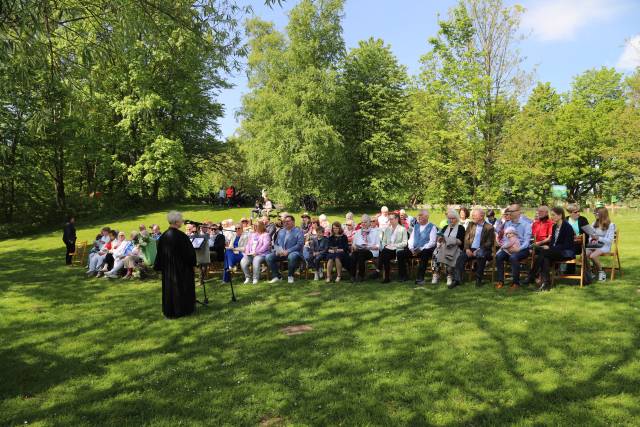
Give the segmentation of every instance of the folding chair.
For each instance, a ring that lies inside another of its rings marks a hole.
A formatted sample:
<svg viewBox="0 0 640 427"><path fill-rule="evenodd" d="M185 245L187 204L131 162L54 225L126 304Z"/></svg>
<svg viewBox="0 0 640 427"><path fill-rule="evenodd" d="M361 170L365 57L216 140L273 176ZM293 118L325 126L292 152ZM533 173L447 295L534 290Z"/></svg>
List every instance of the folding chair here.
<svg viewBox="0 0 640 427"><path fill-rule="evenodd" d="M86 257L87 250L87 246L88 242L84 241L82 242L76 243L75 249L72 254L72 265L84 266Z"/></svg>
<svg viewBox="0 0 640 427"><path fill-rule="evenodd" d="M566 279L579 280L581 289L584 285L585 273L587 266L585 247L585 240L584 235L579 235L575 237L575 243L581 245L581 251L574 259L554 262L551 269L551 286L554 286L556 279ZM560 265L575 265L575 272L572 274L560 274Z"/></svg>
<svg viewBox="0 0 640 427"><path fill-rule="evenodd" d="M622 279L623 273L620 262L618 245L619 247L619 230L615 230L613 245L612 243L612 250L608 253L602 254L599 258L608 257L612 258L611 266L607 267L602 267L603 271L611 271L611 280L615 279L616 270L618 270Z"/></svg>

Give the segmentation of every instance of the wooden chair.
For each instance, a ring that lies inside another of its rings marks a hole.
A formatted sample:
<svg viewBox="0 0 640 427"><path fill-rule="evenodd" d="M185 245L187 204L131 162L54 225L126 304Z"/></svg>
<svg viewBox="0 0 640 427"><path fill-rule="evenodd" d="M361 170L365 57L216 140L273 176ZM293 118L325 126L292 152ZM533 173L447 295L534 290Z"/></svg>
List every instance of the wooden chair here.
<svg viewBox="0 0 640 427"><path fill-rule="evenodd" d="M496 260L495 262L496 254L496 248L493 244L492 255L491 259L486 260L484 274L486 277L489 273L491 280L491 282L495 282L496 268ZM465 272L467 280L471 280L475 277L476 259L474 259L470 262L467 262L465 266Z"/></svg>
<svg viewBox="0 0 640 427"><path fill-rule="evenodd" d="M612 244L611 251L600 256L601 260L604 257L611 257L612 259L611 266L608 267L602 266L603 271L611 271L611 280L615 280L616 269L618 270L622 279L623 273L621 266L618 247L619 245L619 230L615 229L614 240Z"/></svg>
<svg viewBox="0 0 640 427"><path fill-rule="evenodd" d="M83 266L85 265L86 258L87 252L87 248L88 242L84 241L82 242L76 242L75 249L72 254L72 265Z"/></svg>
<svg viewBox="0 0 640 427"><path fill-rule="evenodd" d="M586 259L585 244L585 240L584 235L577 235L574 240L576 244L580 244L581 248L581 252L573 259L554 262L551 268L551 286L554 286L556 279L566 279L579 280L581 289L584 285L585 272L588 267L588 263ZM560 265L575 265L575 272L571 274L562 274L560 271Z"/></svg>

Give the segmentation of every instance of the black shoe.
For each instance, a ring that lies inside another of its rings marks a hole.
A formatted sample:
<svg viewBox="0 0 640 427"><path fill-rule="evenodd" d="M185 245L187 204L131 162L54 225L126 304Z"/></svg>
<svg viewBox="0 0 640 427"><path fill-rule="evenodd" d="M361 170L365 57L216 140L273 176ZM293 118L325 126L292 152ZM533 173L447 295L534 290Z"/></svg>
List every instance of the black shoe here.
<svg viewBox="0 0 640 427"><path fill-rule="evenodd" d="M398 281L401 282L407 282L408 280L408 278L406 277L400 277Z"/></svg>
<svg viewBox="0 0 640 427"><path fill-rule="evenodd" d="M460 282L459 281L455 281L450 285L447 287L450 289L452 289L460 285Z"/></svg>
<svg viewBox="0 0 640 427"><path fill-rule="evenodd" d="M535 278L528 275L527 276L523 281L522 284L523 286L527 286L531 283L535 282Z"/></svg>
<svg viewBox="0 0 640 427"><path fill-rule="evenodd" d="M369 278L372 280L378 279L380 277L380 273L377 271L376 271L370 275Z"/></svg>
<svg viewBox="0 0 640 427"><path fill-rule="evenodd" d="M550 290L549 286L545 283L543 282L540 287L539 287L535 290L538 292L548 291Z"/></svg>
<svg viewBox="0 0 640 427"><path fill-rule="evenodd" d="M476 279L475 284L476 287L478 288L483 286L482 280L480 279Z"/></svg>
<svg viewBox="0 0 640 427"><path fill-rule="evenodd" d="M418 279L420 280L416 280L415 283L417 285L424 285L425 283L424 279Z"/></svg>
<svg viewBox="0 0 640 427"><path fill-rule="evenodd" d="M386 278L382 280L381 283L385 284L390 283L390 279Z"/></svg>
<svg viewBox="0 0 640 427"><path fill-rule="evenodd" d="M586 270L584 274L584 283L588 285L589 284L593 283L594 279L594 277L591 271L590 270Z"/></svg>

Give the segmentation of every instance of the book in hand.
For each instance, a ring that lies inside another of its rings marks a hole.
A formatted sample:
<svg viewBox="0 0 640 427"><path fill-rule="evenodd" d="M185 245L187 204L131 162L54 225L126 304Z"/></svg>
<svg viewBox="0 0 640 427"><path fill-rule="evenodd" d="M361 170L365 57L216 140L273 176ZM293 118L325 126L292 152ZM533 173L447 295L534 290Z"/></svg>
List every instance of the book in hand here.
<svg viewBox="0 0 640 427"><path fill-rule="evenodd" d="M590 236L595 236L597 233L593 226L589 224L586 225L581 227L581 230L586 234Z"/></svg>

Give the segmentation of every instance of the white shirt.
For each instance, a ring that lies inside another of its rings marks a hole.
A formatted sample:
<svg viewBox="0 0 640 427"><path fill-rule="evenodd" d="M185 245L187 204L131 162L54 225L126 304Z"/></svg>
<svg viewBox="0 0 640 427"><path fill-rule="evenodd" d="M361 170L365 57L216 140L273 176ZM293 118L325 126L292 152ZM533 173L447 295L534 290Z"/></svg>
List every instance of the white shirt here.
<svg viewBox="0 0 640 427"><path fill-rule="evenodd" d="M366 247L366 249L370 250L374 257L378 257L379 251L378 249L373 249L373 247L379 246L379 232L377 228L369 228L367 237L366 242L362 232L365 230L361 229L357 231L354 236L353 244L357 247Z"/></svg>
<svg viewBox="0 0 640 427"><path fill-rule="evenodd" d="M389 218L388 216L380 215L378 218L378 222L379 228L383 230L387 228L389 224Z"/></svg>
<svg viewBox="0 0 640 427"><path fill-rule="evenodd" d="M415 239L414 238L416 231L421 232L426 228L428 224L423 225L417 224L416 225L411 233L408 243L409 250L413 250L417 249L424 250L432 248L436 246L437 236L437 228L433 224L429 235L429 239L427 243L420 248L415 248L414 243Z"/></svg>

